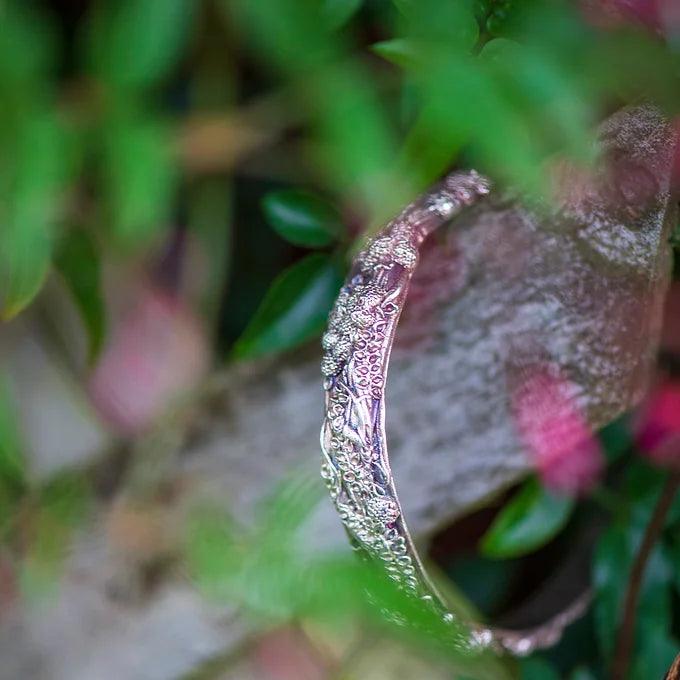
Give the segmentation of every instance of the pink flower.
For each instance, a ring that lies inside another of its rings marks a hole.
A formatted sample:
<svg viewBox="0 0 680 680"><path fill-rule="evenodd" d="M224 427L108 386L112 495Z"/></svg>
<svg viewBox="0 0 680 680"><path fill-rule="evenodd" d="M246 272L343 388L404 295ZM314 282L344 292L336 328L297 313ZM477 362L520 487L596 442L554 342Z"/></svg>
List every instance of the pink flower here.
<svg viewBox="0 0 680 680"><path fill-rule="evenodd" d="M518 432L526 447L528 455L544 485L555 492L566 494L582 493L592 488L597 481L603 468L603 456L593 432L575 399L575 387L560 374L557 367L539 365L531 368L520 382L510 381L511 406Z"/></svg>
<svg viewBox="0 0 680 680"><path fill-rule="evenodd" d="M637 444L641 451L649 460L658 465L666 467L680 467L680 380L666 379L653 389L649 398L641 410L636 435Z"/></svg>
<svg viewBox="0 0 680 680"><path fill-rule="evenodd" d="M178 395L192 387L204 371L207 361L206 341L198 322L181 301L155 287L147 285L142 286L135 304L119 323L91 378L90 393L93 403L105 420L121 434L130 435L142 430L161 414Z"/></svg>

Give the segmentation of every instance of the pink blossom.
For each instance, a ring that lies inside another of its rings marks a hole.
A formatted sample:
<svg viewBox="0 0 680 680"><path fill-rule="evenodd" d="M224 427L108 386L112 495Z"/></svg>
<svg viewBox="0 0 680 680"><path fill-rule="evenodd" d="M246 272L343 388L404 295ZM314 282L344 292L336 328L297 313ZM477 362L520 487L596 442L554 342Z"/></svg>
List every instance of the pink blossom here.
<svg viewBox="0 0 680 680"><path fill-rule="evenodd" d="M106 421L121 434L133 434L150 424L177 396L191 387L203 372L207 359L206 340L197 321L181 301L153 286L146 285L141 287L134 305L115 328L110 341L93 373L90 383L90 395L95 406Z"/></svg>
<svg viewBox="0 0 680 680"><path fill-rule="evenodd" d="M567 494L582 493L592 488L597 481L603 468L603 457L598 443L582 411L576 402L574 385L564 378L556 367L540 365L524 372L523 380L510 383L511 406L518 432L526 447L527 453L543 484L555 492Z"/></svg>
<svg viewBox="0 0 680 680"><path fill-rule="evenodd" d="M641 451L650 461L661 466L680 467L680 380L665 379L653 389L647 401L641 410L636 435L637 444Z"/></svg>

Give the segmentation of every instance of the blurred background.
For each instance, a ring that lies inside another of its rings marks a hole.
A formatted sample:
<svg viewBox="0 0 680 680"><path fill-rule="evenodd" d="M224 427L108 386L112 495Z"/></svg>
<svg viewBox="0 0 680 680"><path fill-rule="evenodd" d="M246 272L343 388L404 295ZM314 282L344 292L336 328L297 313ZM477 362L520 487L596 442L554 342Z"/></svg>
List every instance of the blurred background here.
<svg viewBox="0 0 680 680"><path fill-rule="evenodd" d="M0 678L62 680L310 680L364 678L662 679L680 648L680 282L675 137L680 109L680 4L665 0L0 0L0 344ZM366 237L445 172L473 166L495 181L496 202L428 246L395 352L395 453L415 533L463 617L532 627L561 612L576 596L589 598L586 612L551 649L521 660L462 656L430 632L438 624L348 551L316 474L322 397L318 367L320 334L353 254ZM384 620L370 599L402 613L405 627ZM434 450L430 472L418 470L417 455Z"/></svg>

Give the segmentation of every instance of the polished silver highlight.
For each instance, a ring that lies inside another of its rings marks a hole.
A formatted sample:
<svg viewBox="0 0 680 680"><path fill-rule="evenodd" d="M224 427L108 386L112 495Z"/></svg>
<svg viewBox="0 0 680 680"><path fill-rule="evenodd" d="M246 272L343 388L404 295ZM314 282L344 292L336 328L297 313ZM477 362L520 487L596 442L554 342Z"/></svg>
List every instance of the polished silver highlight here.
<svg viewBox="0 0 680 680"><path fill-rule="evenodd" d="M414 202L372 239L357 257L329 317L328 329L322 340L324 355L321 363L326 397L326 413L321 432L322 474L336 508L354 544L381 562L389 575L405 589L439 613L445 622L456 621L424 570L408 531L399 502L390 468L385 436L385 380L397 322L404 306L410 281L418 260L419 247L429 233L487 194L490 189L488 180L473 172L451 174L433 191ZM456 639L456 643L470 648L490 645L494 640L491 634L481 629L468 640Z"/></svg>
<svg viewBox="0 0 680 680"><path fill-rule="evenodd" d="M590 595L585 593L568 609L535 630L519 631L492 629L472 625L469 634L462 634L456 615L451 612L424 569L405 522L390 467L385 434L385 381L397 323L404 306L421 244L431 232L489 193L490 182L475 171L451 174L432 191L415 201L373 238L357 256L348 277L329 316L328 328L322 339L324 353L321 364L325 394L325 418L321 429L322 475L336 509L355 547L377 560L400 586L451 625L451 644L470 651L490 648L525 655L554 643L567 625L584 612Z"/></svg>

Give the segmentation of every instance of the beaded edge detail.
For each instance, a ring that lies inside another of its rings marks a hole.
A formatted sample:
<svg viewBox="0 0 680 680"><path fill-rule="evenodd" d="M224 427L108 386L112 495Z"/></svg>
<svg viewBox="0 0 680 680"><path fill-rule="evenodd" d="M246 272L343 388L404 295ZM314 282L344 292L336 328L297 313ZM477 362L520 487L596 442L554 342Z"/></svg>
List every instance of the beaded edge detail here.
<svg viewBox="0 0 680 680"><path fill-rule="evenodd" d="M429 233L490 192L489 182L474 171L450 174L436 189L413 202L373 238L357 256L329 316L328 328L322 339L324 353L321 364L325 394L325 416L321 431L322 466L321 473L336 509L354 545L381 563L390 577L403 589L429 605L447 622L455 621L423 569L405 523L390 469L385 432L385 380L397 323L404 306L410 281L417 264L419 247ZM465 646L486 646L491 642L474 633Z"/></svg>

